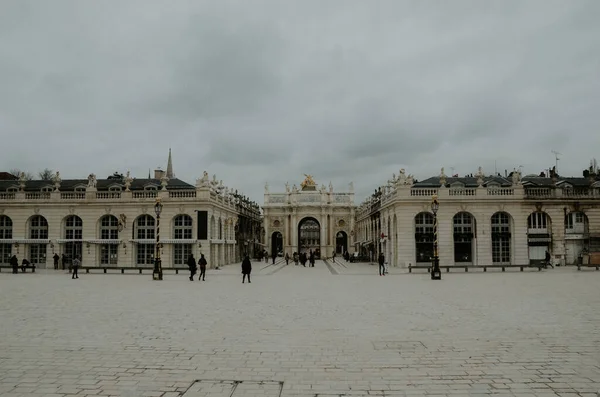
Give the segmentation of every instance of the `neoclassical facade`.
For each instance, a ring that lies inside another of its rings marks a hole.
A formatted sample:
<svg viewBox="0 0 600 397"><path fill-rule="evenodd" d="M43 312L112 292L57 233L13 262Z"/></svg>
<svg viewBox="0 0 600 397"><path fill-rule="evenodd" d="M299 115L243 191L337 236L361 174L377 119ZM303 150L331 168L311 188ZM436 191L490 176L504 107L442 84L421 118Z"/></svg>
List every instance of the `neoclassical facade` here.
<svg viewBox="0 0 600 397"><path fill-rule="evenodd" d="M356 217L356 234L355 250L374 257L382 251L391 265L402 267L412 264L429 263L433 254L433 231L434 217L431 211L432 196L437 195L439 203L437 216L440 263L447 265L513 264L526 264L543 260L546 250L550 252L555 263L574 264L581 254L590 251L600 251L600 182L595 177L585 178L540 177L532 176L522 177L518 170L505 177L499 175L485 176L480 168L476 176L462 177L447 177L442 170L439 176L417 182L402 170L358 207Z"/></svg>
<svg viewBox="0 0 600 397"><path fill-rule="evenodd" d="M331 183L327 189L323 184L320 188L309 174L306 178L301 184L299 189L295 184L291 187L287 183L284 192L271 193L267 184L265 188L263 211L266 249L271 255L274 251L281 254L286 253L291 255L295 252L307 252L311 251L319 253L321 257L331 257L335 250L339 255L350 248L354 243L354 231L355 211L353 186L351 182L347 192L335 192Z"/></svg>
<svg viewBox="0 0 600 397"><path fill-rule="evenodd" d="M52 181L16 179L0 181L0 263L7 264L11 255L16 254L19 259L26 258L39 267L51 267L54 254L65 255L69 262L74 255L82 256L83 266L153 267L157 242L160 250L163 267L185 267L187 258L191 253L197 258L203 252L211 268L239 261L244 252L251 254L260 247L260 235L261 219L259 206L217 180L215 175L211 181L206 173L192 185L173 177L170 157L167 172L155 171L154 178L138 179L116 174L106 179L98 179L92 174L86 179L62 180L57 172ZM164 206L158 220L154 207L158 198ZM158 227L160 239L156 241Z"/></svg>

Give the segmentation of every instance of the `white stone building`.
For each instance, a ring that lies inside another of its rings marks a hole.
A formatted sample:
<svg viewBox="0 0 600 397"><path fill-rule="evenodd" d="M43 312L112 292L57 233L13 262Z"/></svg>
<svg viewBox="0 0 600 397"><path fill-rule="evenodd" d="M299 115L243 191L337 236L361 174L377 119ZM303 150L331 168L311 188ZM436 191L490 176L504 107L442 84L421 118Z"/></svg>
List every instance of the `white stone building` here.
<svg viewBox="0 0 600 397"><path fill-rule="evenodd" d="M266 185L265 189L263 211L266 248L269 254L274 252L291 254L298 252L316 251L322 257L331 257L335 249L339 255L354 244L354 221L355 215L354 194L352 182L347 192L335 192L330 182L328 189L323 184L320 188L310 175L306 175L306 179L301 184L300 189L295 185L291 188L286 183L285 192L271 193Z"/></svg>
<svg viewBox="0 0 600 397"><path fill-rule="evenodd" d="M437 194L439 203L438 223L439 256L441 265L526 264L543 260L547 249L556 263L574 264L585 251L600 251L600 183L594 176L590 178L534 177L522 177L517 171L506 177L484 175L480 168L478 175L467 177L447 177L443 170L439 176L415 183L413 177L401 171L358 207L356 217L357 239L355 249L364 255L372 255L373 260L382 251L392 266L406 267L410 264L429 264L433 253L433 215L431 211L432 196Z"/></svg>
<svg viewBox="0 0 600 397"><path fill-rule="evenodd" d="M213 176L211 181L206 173L192 185L173 177L171 154L166 172L157 170L153 178L138 179L116 174L106 179L97 179L92 173L87 179L61 180L58 171L52 181L34 180L0 180L0 263L6 266L11 255L16 254L19 260L26 258L39 267L52 267L54 253L65 256L68 263L75 254L82 257L83 266L152 267L154 262L157 226L161 227L159 245L163 267L185 267L187 257L191 252L197 260L203 252L211 268L239 261L243 251L252 252L258 241L261 220L259 206L225 186ZM157 199L161 200L163 207L158 226L154 206Z"/></svg>

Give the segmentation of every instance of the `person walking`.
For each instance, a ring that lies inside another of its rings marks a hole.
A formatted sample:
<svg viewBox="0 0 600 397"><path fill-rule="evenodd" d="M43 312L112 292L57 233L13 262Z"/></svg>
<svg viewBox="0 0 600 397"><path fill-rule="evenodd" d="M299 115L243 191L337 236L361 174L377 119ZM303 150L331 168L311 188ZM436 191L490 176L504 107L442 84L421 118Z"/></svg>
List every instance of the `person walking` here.
<svg viewBox="0 0 600 397"><path fill-rule="evenodd" d="M299 261L299 256L297 252L294 252L293 255L293 260L296 266L298 265Z"/></svg>
<svg viewBox="0 0 600 397"><path fill-rule="evenodd" d="M278 252L274 251L272 253L272 264L275 264L275 261L277 257L277 253Z"/></svg>
<svg viewBox="0 0 600 397"><path fill-rule="evenodd" d="M205 281L205 277L206 271L207 262L204 256L204 254L201 254L201 257L198 262L200 269L199 282L200 280Z"/></svg>
<svg viewBox="0 0 600 397"><path fill-rule="evenodd" d="M81 262L78 256L74 256L74 258L72 262L72 267L73 271L72 275L72 279L78 279L78 270L81 264Z"/></svg>
<svg viewBox="0 0 600 397"><path fill-rule="evenodd" d="M62 266L62 270L65 270L66 268L66 261L67 263L66 255L64 254L62 254L61 261Z"/></svg>
<svg viewBox="0 0 600 397"><path fill-rule="evenodd" d="M289 265L289 262L290 258L289 253L286 253L285 256L286 265Z"/></svg>
<svg viewBox="0 0 600 397"><path fill-rule="evenodd" d="M10 263L12 267L12 273L14 274L18 274L18 267L19 263L18 259L16 255L13 255L10 260Z"/></svg>
<svg viewBox="0 0 600 397"><path fill-rule="evenodd" d="M378 258L379 268L379 274L380 276L384 276L385 274L385 258L383 254L384 253L380 253Z"/></svg>
<svg viewBox="0 0 600 397"><path fill-rule="evenodd" d="M336 254L335 249L332 254L332 260L335 264Z"/></svg>
<svg viewBox="0 0 600 397"><path fill-rule="evenodd" d="M250 276L252 268L250 260L248 255L245 255L241 265L243 277L242 283L244 283L247 275L248 281L248 283L251 283Z"/></svg>
<svg viewBox="0 0 600 397"><path fill-rule="evenodd" d="M314 267L315 263L315 253L311 250L309 255L309 259L310 267Z"/></svg>
<svg viewBox="0 0 600 397"><path fill-rule="evenodd" d="M59 264L59 260L60 258L56 252L53 257L54 263L54 270L58 270Z"/></svg>
<svg viewBox="0 0 600 397"><path fill-rule="evenodd" d="M194 256L193 258L193 254L190 254L188 258L187 263L188 266L190 271L190 275L189 280L193 282L193 278L196 273L196 262Z"/></svg>

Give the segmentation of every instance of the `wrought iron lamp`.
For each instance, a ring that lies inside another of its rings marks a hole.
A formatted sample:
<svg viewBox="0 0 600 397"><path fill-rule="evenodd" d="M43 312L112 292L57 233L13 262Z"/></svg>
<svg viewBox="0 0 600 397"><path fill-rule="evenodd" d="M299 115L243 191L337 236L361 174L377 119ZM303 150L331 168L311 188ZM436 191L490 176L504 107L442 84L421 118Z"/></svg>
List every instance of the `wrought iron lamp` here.
<svg viewBox="0 0 600 397"><path fill-rule="evenodd" d="M160 242L160 215L162 211L163 207L160 198L157 198L154 207L156 215L156 234L155 255L155 259L153 275L153 280L163 280L163 274L161 261L160 254L161 256L159 240Z"/></svg>
<svg viewBox="0 0 600 397"><path fill-rule="evenodd" d="M434 250L432 263L431 278L433 280L441 280L441 273L439 265L438 240L438 228L437 213L439 209L438 195L432 195L431 209L433 213L434 221L433 229L434 239L433 246Z"/></svg>

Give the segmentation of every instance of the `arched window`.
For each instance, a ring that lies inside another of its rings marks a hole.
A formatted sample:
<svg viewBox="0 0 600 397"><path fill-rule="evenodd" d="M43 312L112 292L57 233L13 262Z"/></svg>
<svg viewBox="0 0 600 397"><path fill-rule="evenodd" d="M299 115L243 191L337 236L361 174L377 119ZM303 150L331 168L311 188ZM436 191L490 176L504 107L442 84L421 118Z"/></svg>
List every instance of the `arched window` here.
<svg viewBox="0 0 600 397"><path fill-rule="evenodd" d="M430 262L433 256L434 228L434 218L432 214L428 212L420 212L415 218L415 234L416 262Z"/></svg>
<svg viewBox="0 0 600 397"><path fill-rule="evenodd" d="M474 218L470 213L464 212L460 212L455 215L453 219L454 241L454 259L456 263L473 263L473 254L474 248L473 244L474 232Z"/></svg>
<svg viewBox="0 0 600 397"><path fill-rule="evenodd" d="M119 222L116 216L112 215L104 215L100 221L100 239L107 240L100 244L100 263L103 265L117 265L118 257L118 251L119 243L118 245L119 233L118 226Z"/></svg>
<svg viewBox="0 0 600 397"><path fill-rule="evenodd" d="M64 237L66 241L64 249L64 253L70 261L76 256L82 256L82 229L83 231L82 219L78 216L72 215L67 217L65 221L65 232Z"/></svg>
<svg viewBox="0 0 600 397"><path fill-rule="evenodd" d="M150 240L155 238L155 219L148 214L139 216L136 220L134 230L134 235L137 240ZM152 266L154 261L154 257L155 243L142 242L138 242L136 252L136 264L139 266Z"/></svg>
<svg viewBox="0 0 600 397"><path fill-rule="evenodd" d="M547 214L543 212L535 212L530 214L528 218L528 229L535 229L535 232L540 233L546 233L548 228L549 223Z"/></svg>
<svg viewBox="0 0 600 397"><path fill-rule="evenodd" d="M192 240L193 224L192 218L188 215L182 215L175 216L174 223L174 238L178 240ZM173 263L175 267L185 266L187 263L187 259L192 252L192 246L191 242L187 243L182 242L174 244L173 256Z"/></svg>
<svg viewBox="0 0 600 397"><path fill-rule="evenodd" d="M48 240L48 224L46 218L40 215L36 215L30 218L29 229L29 239L35 239ZM46 243L29 244L29 260L34 264L45 264L46 260Z"/></svg>
<svg viewBox="0 0 600 397"><path fill-rule="evenodd" d="M504 212L496 212L491 218L492 248L492 259L493 263L507 264L511 264L511 220L509 215Z"/></svg>
<svg viewBox="0 0 600 397"><path fill-rule="evenodd" d="M4 215L0 215L0 264L8 265L10 258L12 255L12 244L8 242L3 242L2 240L9 240L13 238L12 231L12 220L8 216Z"/></svg>

